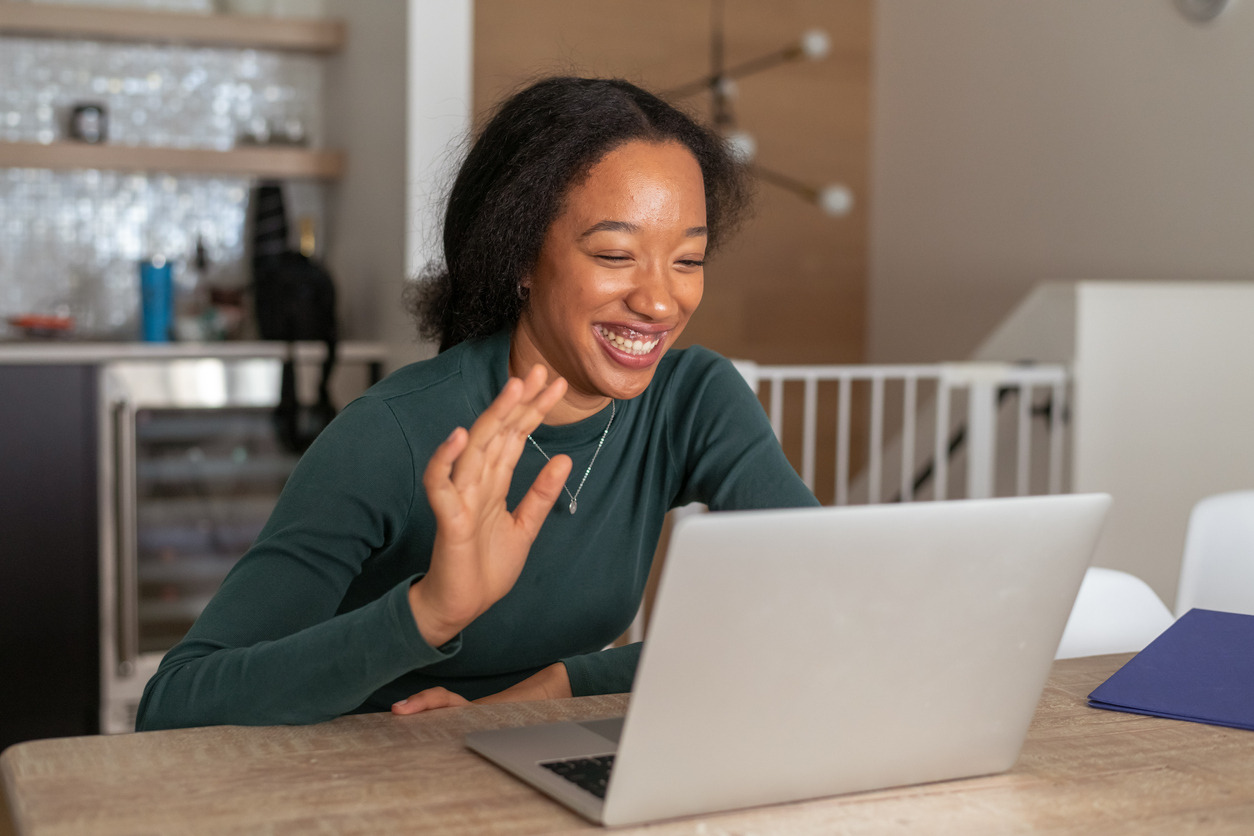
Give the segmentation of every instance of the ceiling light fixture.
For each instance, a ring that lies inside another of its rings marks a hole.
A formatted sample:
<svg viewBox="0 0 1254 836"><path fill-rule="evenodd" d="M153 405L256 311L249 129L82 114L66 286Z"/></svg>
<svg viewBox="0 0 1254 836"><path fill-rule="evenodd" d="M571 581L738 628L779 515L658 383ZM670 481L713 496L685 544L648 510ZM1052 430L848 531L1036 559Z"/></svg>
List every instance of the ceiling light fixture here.
<svg viewBox="0 0 1254 836"><path fill-rule="evenodd" d="M724 54L725 48L723 0L712 0L711 72L703 78L675 88L665 93L669 98L678 99L709 91L711 95L714 125L724 138L733 157L746 166L760 179L789 191L814 204L831 217L847 216L854 207L853 192L845 185L836 183L818 187L765 167L756 161L757 143L753 136L738 126L732 103L739 95L738 79L787 63L823 60L831 51L831 41L826 32L820 29L809 29L798 40L772 53L729 67L725 67Z"/></svg>

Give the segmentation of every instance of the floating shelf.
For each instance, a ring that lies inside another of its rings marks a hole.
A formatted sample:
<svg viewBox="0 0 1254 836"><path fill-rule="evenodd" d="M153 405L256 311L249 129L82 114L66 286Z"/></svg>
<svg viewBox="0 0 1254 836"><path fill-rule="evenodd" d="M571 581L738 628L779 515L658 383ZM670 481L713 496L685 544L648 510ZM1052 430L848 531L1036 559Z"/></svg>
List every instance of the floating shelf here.
<svg viewBox="0 0 1254 836"><path fill-rule="evenodd" d="M324 53L341 51L346 41L346 24L340 20L288 18L215 14L176 13L83 6L0 1L0 35L92 39L191 44L210 46Z"/></svg>
<svg viewBox="0 0 1254 836"><path fill-rule="evenodd" d="M338 179L345 171L346 161L343 151L274 146L241 147L228 151L60 142L46 145L35 143L0 143L0 168L88 169L180 173L226 174L283 179Z"/></svg>

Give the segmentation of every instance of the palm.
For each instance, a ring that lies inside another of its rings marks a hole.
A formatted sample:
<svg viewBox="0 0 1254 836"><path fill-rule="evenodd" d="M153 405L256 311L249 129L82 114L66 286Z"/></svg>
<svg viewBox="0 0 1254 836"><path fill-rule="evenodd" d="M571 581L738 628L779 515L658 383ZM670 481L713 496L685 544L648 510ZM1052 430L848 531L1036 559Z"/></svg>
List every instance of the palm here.
<svg viewBox="0 0 1254 836"><path fill-rule="evenodd" d="M561 379L546 387L543 367L537 367L522 381L512 379L497 398L468 431L458 428L432 457L424 475L424 487L436 518L437 530L429 573L413 590L418 594L414 607L420 630L428 640L441 644L505 595L516 582L542 522L561 492L570 470L570 458L558 455L544 467L514 512L505 505L515 466L531 433L566 390Z"/></svg>

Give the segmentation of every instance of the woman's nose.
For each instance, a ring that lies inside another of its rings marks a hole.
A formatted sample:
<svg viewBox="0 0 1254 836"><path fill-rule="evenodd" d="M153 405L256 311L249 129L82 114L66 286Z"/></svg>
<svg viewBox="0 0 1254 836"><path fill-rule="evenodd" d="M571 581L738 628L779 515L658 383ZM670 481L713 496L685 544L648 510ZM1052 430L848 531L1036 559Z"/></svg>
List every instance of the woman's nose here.
<svg viewBox="0 0 1254 836"><path fill-rule="evenodd" d="M672 316L677 310L677 304L665 264L654 261L648 266L636 271L634 284L626 299L627 306L635 313L650 319L665 319Z"/></svg>

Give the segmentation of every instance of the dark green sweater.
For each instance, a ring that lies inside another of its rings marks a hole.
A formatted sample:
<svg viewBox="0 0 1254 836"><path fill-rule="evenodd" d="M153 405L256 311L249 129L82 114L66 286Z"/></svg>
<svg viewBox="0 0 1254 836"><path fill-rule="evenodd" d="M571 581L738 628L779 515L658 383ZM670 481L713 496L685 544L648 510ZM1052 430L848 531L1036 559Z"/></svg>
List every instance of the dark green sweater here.
<svg viewBox="0 0 1254 836"><path fill-rule="evenodd" d="M601 650L626 630L637 612L667 509L699 500L715 510L816 505L816 500L786 460L755 396L728 360L700 347L665 354L648 389L634 400L618 402L615 420L572 516L565 495L546 519L514 589L442 648L429 647L417 629L406 598L408 588L428 567L436 526L421 483L431 451L457 426L469 427L508 380L509 333L502 333L400 369L344 409L301 459L257 541L230 574L184 640L167 654L146 689L137 715L139 730L219 724L304 724L349 713L386 710L394 702L437 684L471 699L501 691L559 660L565 663L575 696L630 690L640 645ZM610 415L610 407L590 418L567 426L542 426L532 435L548 454L566 453L573 459L572 492L586 468ZM516 468L507 504L514 508L546 461L529 445Z"/></svg>

